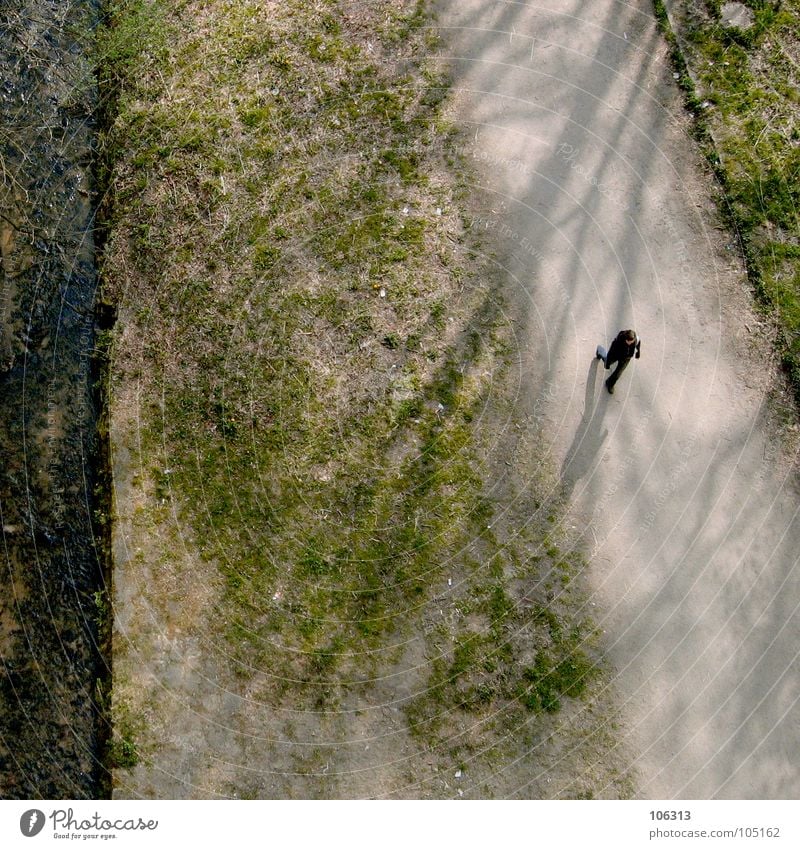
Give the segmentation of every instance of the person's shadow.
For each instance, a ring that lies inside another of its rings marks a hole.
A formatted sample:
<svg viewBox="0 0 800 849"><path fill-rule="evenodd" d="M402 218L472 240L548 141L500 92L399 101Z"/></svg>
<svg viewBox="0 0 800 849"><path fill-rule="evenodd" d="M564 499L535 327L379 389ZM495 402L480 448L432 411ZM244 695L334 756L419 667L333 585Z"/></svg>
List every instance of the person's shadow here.
<svg viewBox="0 0 800 849"><path fill-rule="evenodd" d="M596 396L597 373L601 366L601 361L594 357L589 368L586 381L583 416L562 465L560 475L565 496L570 497L576 482L586 475L608 434L608 430L602 426L604 417L608 406L606 393L602 392L598 403Z"/></svg>

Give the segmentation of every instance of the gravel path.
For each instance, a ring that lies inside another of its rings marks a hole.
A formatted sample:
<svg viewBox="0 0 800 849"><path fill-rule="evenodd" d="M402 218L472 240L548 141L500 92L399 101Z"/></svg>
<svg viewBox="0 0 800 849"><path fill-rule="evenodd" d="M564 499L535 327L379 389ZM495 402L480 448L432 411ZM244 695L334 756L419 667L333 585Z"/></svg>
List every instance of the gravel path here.
<svg viewBox="0 0 800 849"><path fill-rule="evenodd" d="M753 314L741 262L710 201L715 186L692 142L664 44L647 4L546 2L533 4L487 0L442 0L439 20L457 95L451 118L471 134L464 152L480 176L474 191L484 212L474 224L488 232L517 295L521 364L520 405L552 445L552 462L572 503L572 523L584 530L579 544L590 554L589 581L625 705L627 740L635 752L640 796L647 798L796 798L800 792L800 712L797 683L800 526L793 427L782 427L774 410L779 391L770 357L769 331ZM629 326L643 337L642 358L631 365L610 397L593 350Z"/></svg>

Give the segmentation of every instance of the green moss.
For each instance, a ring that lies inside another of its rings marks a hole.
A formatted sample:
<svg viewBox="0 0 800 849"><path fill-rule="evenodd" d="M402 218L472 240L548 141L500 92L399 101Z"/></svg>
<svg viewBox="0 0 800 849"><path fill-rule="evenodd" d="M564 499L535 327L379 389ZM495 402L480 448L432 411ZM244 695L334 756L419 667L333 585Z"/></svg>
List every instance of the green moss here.
<svg viewBox="0 0 800 849"><path fill-rule="evenodd" d="M107 763L108 768L115 769L131 769L137 765L140 759L135 742L131 739L122 737L112 741L108 754Z"/></svg>
<svg viewBox="0 0 800 849"><path fill-rule="evenodd" d="M559 661L550 652L542 651L537 654L534 664L523 671L520 697L527 708L535 712L556 712L560 707L562 697L579 698L584 694L588 681L595 673L595 669L584 653L574 652Z"/></svg>

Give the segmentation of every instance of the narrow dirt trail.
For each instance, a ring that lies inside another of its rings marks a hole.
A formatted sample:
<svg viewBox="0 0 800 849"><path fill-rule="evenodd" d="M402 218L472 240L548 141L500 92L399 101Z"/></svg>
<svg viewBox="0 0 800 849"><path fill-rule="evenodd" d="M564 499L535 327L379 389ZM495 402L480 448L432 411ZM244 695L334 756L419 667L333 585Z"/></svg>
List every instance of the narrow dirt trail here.
<svg viewBox="0 0 800 849"><path fill-rule="evenodd" d="M709 200L714 186L692 142L666 51L648 3L502 2L495 0L442 0L438 6L444 59L451 68L455 93L451 119L470 134L464 153L480 177L474 191L485 211L473 225L486 230L516 294L520 348L520 408L531 434L539 433L552 445L551 463L571 502L571 520L589 557L588 579L628 720L625 736L637 754L638 794L645 798L796 798L800 792L800 710L796 675L800 621L800 524L795 452L776 428L767 399L775 384L767 331L753 315L741 263ZM610 397L594 349L626 327L635 327L643 339L642 358L633 362Z"/></svg>

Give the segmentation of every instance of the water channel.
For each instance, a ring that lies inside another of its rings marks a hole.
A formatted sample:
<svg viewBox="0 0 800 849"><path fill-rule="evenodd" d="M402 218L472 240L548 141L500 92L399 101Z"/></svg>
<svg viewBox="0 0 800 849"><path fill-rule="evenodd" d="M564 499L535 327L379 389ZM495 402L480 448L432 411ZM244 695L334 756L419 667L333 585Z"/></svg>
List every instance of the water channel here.
<svg viewBox="0 0 800 849"><path fill-rule="evenodd" d="M0 519L2 523L2 571L0 597L0 798L90 798L105 794L106 779L100 756L104 741L103 693L110 678L99 636L107 610L104 565L102 487L97 471L103 450L98 434L100 363L96 350L96 310L98 281L95 259L93 152L98 97L91 62L92 33L99 17L98 5L80 0L0 0L0 491Z"/></svg>

